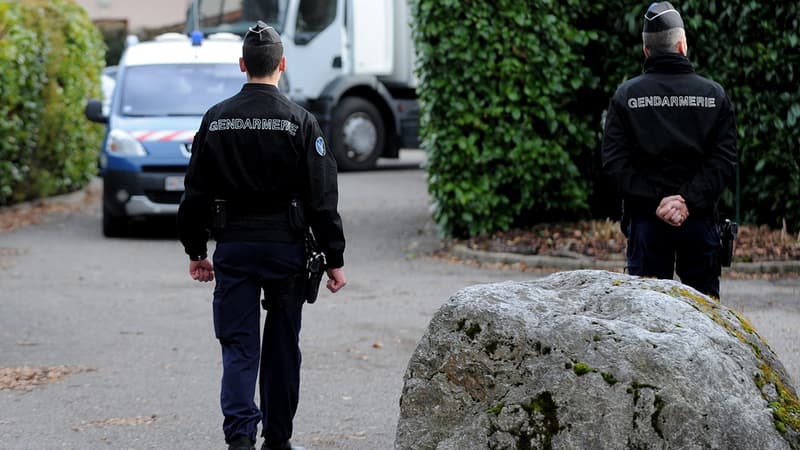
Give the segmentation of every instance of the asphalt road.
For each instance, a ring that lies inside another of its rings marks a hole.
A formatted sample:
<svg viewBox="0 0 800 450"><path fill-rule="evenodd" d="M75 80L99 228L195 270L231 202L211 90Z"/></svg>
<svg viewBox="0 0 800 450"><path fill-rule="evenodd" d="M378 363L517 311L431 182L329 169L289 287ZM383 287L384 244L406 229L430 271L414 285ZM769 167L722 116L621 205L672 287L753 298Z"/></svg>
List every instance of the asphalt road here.
<svg viewBox="0 0 800 450"><path fill-rule="evenodd" d="M120 240L101 237L99 204L74 213L53 215L49 221L0 235L0 367L65 365L90 369L29 391L0 390L0 449L207 449L224 448L218 401L218 384L221 371L219 348L213 336L210 301L213 285L192 282L187 275L187 260L173 234L151 232ZM378 171L340 175L341 208L349 245L345 257L348 286L335 296L324 291L316 304L306 306L302 336L303 362L301 397L293 441L310 449L391 449L393 444L404 371L410 356L436 310L455 291L471 284L508 280L528 280L537 274L483 269L443 262L427 255L439 245L434 226L430 220L424 173L419 167L423 154L408 150L400 161L383 163ZM764 281L722 280L724 302L743 313L779 355L795 381L800 375L800 280Z"/></svg>

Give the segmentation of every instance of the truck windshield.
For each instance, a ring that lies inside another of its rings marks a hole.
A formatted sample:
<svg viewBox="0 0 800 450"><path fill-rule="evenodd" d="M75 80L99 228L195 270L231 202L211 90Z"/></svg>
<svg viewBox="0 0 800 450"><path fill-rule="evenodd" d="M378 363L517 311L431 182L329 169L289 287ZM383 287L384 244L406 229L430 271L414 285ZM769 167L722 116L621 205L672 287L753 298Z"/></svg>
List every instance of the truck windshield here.
<svg viewBox="0 0 800 450"><path fill-rule="evenodd" d="M133 66L127 68L123 77L119 112L124 116L149 117L154 116L202 116L209 107L239 91L246 81L237 64L168 64Z"/></svg>
<svg viewBox="0 0 800 450"><path fill-rule="evenodd" d="M189 11L187 25L190 32L196 24L204 33L229 32L244 35L247 31L257 20L261 20L272 26L279 34L283 32L288 0L195 0ZM199 10L199 14L196 18L197 23L195 23L194 10Z"/></svg>

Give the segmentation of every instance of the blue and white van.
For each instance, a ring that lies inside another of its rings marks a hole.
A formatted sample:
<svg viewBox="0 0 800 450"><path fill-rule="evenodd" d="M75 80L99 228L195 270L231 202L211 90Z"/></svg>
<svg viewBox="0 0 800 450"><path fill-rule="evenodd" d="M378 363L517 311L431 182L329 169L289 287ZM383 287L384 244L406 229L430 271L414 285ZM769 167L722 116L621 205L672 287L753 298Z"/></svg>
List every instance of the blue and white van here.
<svg viewBox="0 0 800 450"><path fill-rule="evenodd" d="M88 120L108 124L100 158L100 171L103 181L103 234L110 237L122 235L140 219L156 216L175 215L184 189L183 179L191 154L191 144L204 113L212 105L238 92L245 81L245 75L240 71L238 63L242 44L240 37L232 34L211 35L206 39L192 39L182 34L168 33L148 42L137 43L125 49L118 66L113 94L105 112L101 100L90 100L85 110Z"/></svg>

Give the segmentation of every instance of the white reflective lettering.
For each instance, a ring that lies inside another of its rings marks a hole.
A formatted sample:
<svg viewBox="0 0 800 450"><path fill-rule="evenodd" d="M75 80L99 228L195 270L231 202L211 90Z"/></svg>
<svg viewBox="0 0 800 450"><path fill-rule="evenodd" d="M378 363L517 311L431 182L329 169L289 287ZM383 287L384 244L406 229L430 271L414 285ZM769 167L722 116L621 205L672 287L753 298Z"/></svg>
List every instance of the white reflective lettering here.
<svg viewBox="0 0 800 450"><path fill-rule="evenodd" d="M642 97L632 97L627 99L627 106L632 109L648 107L691 107L712 108L716 108L716 99L713 97L697 96L646 96ZM296 130L297 126L289 122L291 126L285 129L294 135L293 128Z"/></svg>
<svg viewBox="0 0 800 450"><path fill-rule="evenodd" d="M209 122L208 131L241 130L257 130L284 131L293 136L296 135L299 125L287 120L282 119L242 118L235 118L231 119L220 119Z"/></svg>

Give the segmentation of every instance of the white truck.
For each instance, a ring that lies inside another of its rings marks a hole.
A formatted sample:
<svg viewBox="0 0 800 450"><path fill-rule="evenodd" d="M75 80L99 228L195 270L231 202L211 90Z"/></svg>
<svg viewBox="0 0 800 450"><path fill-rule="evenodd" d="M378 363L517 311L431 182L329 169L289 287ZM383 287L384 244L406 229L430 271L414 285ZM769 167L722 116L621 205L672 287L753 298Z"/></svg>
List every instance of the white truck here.
<svg viewBox="0 0 800 450"><path fill-rule="evenodd" d="M327 137L341 170L364 170L374 168L379 157L398 158L400 148L414 148L418 146L419 116L414 68L415 61L407 0L194 0L187 14L187 32L198 30L206 34L228 32L243 35L259 19L273 26L282 36L288 66L280 87L289 98L314 113Z"/></svg>

